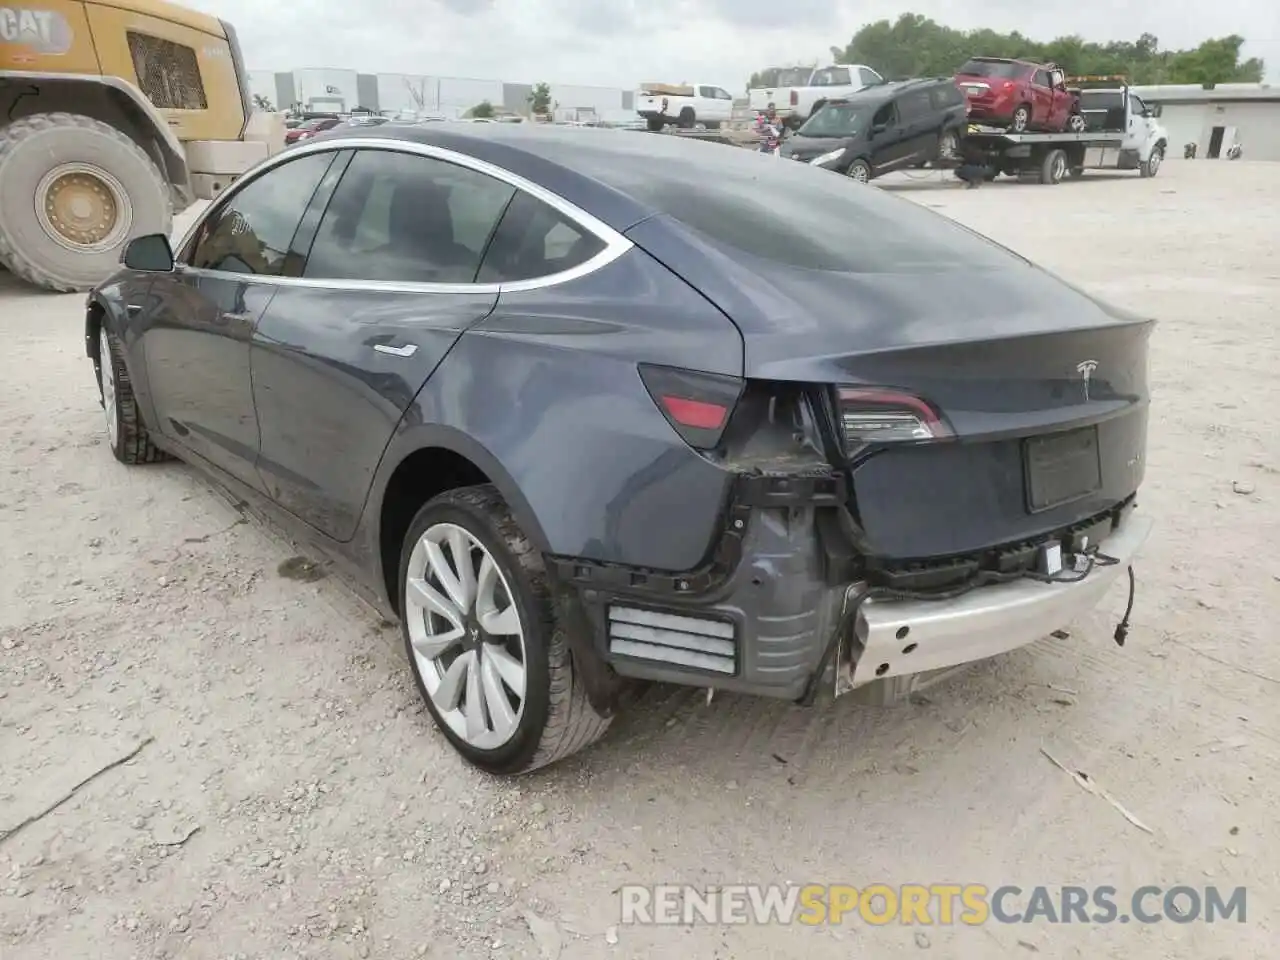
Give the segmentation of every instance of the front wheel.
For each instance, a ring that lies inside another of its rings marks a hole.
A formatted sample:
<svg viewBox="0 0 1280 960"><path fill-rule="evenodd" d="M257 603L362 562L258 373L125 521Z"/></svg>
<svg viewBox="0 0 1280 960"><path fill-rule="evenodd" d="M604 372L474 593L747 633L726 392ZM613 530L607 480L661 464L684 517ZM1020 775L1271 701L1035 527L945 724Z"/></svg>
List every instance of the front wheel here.
<svg viewBox="0 0 1280 960"><path fill-rule="evenodd" d="M169 184L146 152L125 134L102 121L75 114L55 112L26 117L0 128L0 258L17 276L46 289L63 292L89 289L118 269L120 254L130 237L170 231L172 210Z"/></svg>
<svg viewBox="0 0 1280 960"><path fill-rule="evenodd" d="M651 116L646 119L647 129L651 132L659 132L663 130L664 126L664 122L661 117Z"/></svg>
<svg viewBox="0 0 1280 960"><path fill-rule="evenodd" d="M1157 173L1161 165L1163 158L1163 148L1157 146L1152 151L1148 159L1140 164L1140 176L1144 178L1154 177Z"/></svg>
<svg viewBox="0 0 1280 960"><path fill-rule="evenodd" d="M867 161L860 159L856 159L850 165L846 171L846 177L859 183L868 183L872 177L872 173L871 168Z"/></svg>
<svg viewBox="0 0 1280 960"><path fill-rule="evenodd" d="M574 668L564 627L558 624L542 558L526 537L495 488L487 485L450 490L425 504L412 522L401 550L400 591L402 632L413 675L431 716L454 748L470 763L492 774L521 774L552 763L591 744L605 733L611 720L596 713Z"/></svg>
<svg viewBox="0 0 1280 960"><path fill-rule="evenodd" d="M104 411L108 444L113 456L121 462L130 465L163 461L169 457L153 443L141 417L133 390L120 341L103 326L99 332L97 371L101 401Z"/></svg>

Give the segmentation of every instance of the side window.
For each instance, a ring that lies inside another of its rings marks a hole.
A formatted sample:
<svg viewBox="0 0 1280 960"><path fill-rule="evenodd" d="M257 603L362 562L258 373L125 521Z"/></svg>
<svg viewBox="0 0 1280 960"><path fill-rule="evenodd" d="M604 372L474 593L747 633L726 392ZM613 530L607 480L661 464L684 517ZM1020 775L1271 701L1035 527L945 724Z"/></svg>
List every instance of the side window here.
<svg viewBox="0 0 1280 960"><path fill-rule="evenodd" d="M1147 109L1143 101L1135 95L1129 95L1129 108L1131 116L1141 116L1145 113Z"/></svg>
<svg viewBox="0 0 1280 960"><path fill-rule="evenodd" d="M323 152L288 161L257 178L238 191L204 222L182 260L194 268L264 276L280 276L295 231L315 190L335 156L335 152Z"/></svg>
<svg viewBox="0 0 1280 960"><path fill-rule="evenodd" d="M903 123L907 123L926 118L931 112L929 97L927 91L914 91L904 94L898 101L899 113Z"/></svg>
<svg viewBox="0 0 1280 960"><path fill-rule="evenodd" d="M1037 86L1046 87L1051 86L1050 76L1048 72L1042 69L1038 69L1033 72L1032 83Z"/></svg>
<svg viewBox="0 0 1280 960"><path fill-rule="evenodd" d="M708 86L698 86L698 95L703 98L710 99L714 99L716 95L715 92L715 88Z"/></svg>
<svg viewBox="0 0 1280 960"><path fill-rule="evenodd" d="M892 127L896 121L895 104L891 101L878 108L871 121L873 126L881 126Z"/></svg>
<svg viewBox="0 0 1280 960"><path fill-rule="evenodd" d="M867 67L859 67L858 69L862 84L868 86L882 82L882 77L873 70Z"/></svg>
<svg viewBox="0 0 1280 960"><path fill-rule="evenodd" d="M604 241L543 202L524 192L519 192L508 206L490 244L477 278L480 283L513 282L548 276L574 268L591 259L605 248Z"/></svg>
<svg viewBox="0 0 1280 960"><path fill-rule="evenodd" d="M483 252L496 223L515 192L511 186L486 175L452 163L403 152L369 149L356 152L322 218L302 276L313 279L448 283L473 283Z"/></svg>
<svg viewBox="0 0 1280 960"><path fill-rule="evenodd" d="M851 83L849 71L847 67L831 67L817 71L813 77L812 86L836 86L847 85Z"/></svg>
<svg viewBox="0 0 1280 960"><path fill-rule="evenodd" d="M734 97L722 88L715 88L714 91L716 98L731 101Z"/></svg>

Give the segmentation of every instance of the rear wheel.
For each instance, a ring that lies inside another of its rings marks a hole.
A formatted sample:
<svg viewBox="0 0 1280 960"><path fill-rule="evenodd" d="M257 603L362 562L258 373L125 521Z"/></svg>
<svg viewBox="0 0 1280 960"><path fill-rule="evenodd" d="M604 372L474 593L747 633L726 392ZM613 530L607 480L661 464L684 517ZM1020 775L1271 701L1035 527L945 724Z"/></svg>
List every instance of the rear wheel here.
<svg viewBox="0 0 1280 960"><path fill-rule="evenodd" d="M1023 104L1017 107L1012 115L1009 128L1012 132L1019 133L1026 132L1029 126L1031 118L1031 109L1029 105Z"/></svg>
<svg viewBox="0 0 1280 960"><path fill-rule="evenodd" d="M1140 164L1140 176L1144 178L1154 177L1157 173L1162 163L1164 152L1162 147L1156 146L1152 151L1148 159Z"/></svg>
<svg viewBox="0 0 1280 960"><path fill-rule="evenodd" d="M694 127L696 120L696 115L694 110L690 107L685 107L681 109L678 118L678 123L681 128L689 129Z"/></svg>
<svg viewBox="0 0 1280 960"><path fill-rule="evenodd" d="M495 488L485 485L457 489L434 498L420 510L408 530L402 549L400 576L402 634L417 687L441 732L466 760L489 773L510 775L530 771L563 758L591 744L606 732L610 721L595 712L575 671L564 628L558 624L542 558L525 536Z"/></svg>
<svg viewBox="0 0 1280 960"><path fill-rule="evenodd" d="M868 183L872 176L871 168L868 162L862 159L855 159L846 171L846 176L855 181L861 183Z"/></svg>
<svg viewBox="0 0 1280 960"><path fill-rule="evenodd" d="M959 140L958 134L953 130L949 130L941 133L938 143L937 152L938 158L944 160L952 160L956 158L958 150Z"/></svg>
<svg viewBox="0 0 1280 960"><path fill-rule="evenodd" d="M664 120L660 117L655 117L651 116L646 119L647 129L652 132L660 132L664 126Z"/></svg>
<svg viewBox="0 0 1280 960"><path fill-rule="evenodd" d="M172 212L169 184L146 153L133 141L115 128L88 117L63 112L26 117L0 130L0 259L17 275L43 288L63 292L89 289L117 269L121 251L131 236L169 232Z"/></svg>

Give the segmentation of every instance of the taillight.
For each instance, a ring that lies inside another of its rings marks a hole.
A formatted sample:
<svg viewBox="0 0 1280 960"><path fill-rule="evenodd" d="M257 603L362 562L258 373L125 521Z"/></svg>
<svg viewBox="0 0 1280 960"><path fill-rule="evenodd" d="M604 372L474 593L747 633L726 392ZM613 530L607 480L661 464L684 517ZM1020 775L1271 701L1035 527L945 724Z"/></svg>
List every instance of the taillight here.
<svg viewBox="0 0 1280 960"><path fill-rule="evenodd" d="M798 105L798 93L795 89L791 89L789 96L790 105L794 107Z"/></svg>
<svg viewBox="0 0 1280 960"><path fill-rule="evenodd" d="M743 382L740 378L642 363L639 367L641 379L654 401L675 430L691 447L703 450L712 449L718 444L743 388Z"/></svg>
<svg viewBox="0 0 1280 960"><path fill-rule="evenodd" d="M951 432L938 413L923 399L900 391L874 388L842 388L838 390L839 406L844 436L848 445L888 442L917 442L951 437Z"/></svg>

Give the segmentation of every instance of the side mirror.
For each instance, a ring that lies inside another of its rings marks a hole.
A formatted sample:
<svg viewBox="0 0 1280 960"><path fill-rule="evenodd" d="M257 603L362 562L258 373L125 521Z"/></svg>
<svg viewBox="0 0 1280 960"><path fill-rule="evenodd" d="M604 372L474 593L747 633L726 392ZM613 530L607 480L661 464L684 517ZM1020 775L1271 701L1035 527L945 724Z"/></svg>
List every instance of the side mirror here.
<svg viewBox="0 0 1280 960"><path fill-rule="evenodd" d="M1162 105L1158 104L1153 105L1149 105L1147 112L1149 117L1158 118L1162 115Z"/></svg>
<svg viewBox="0 0 1280 960"><path fill-rule="evenodd" d="M134 238L126 245L122 261L127 268L140 271L162 273L174 270L175 261L168 237L164 234L150 234Z"/></svg>
<svg viewBox="0 0 1280 960"><path fill-rule="evenodd" d="M870 129L870 136L875 137L887 131L889 126L887 123L874 123Z"/></svg>

